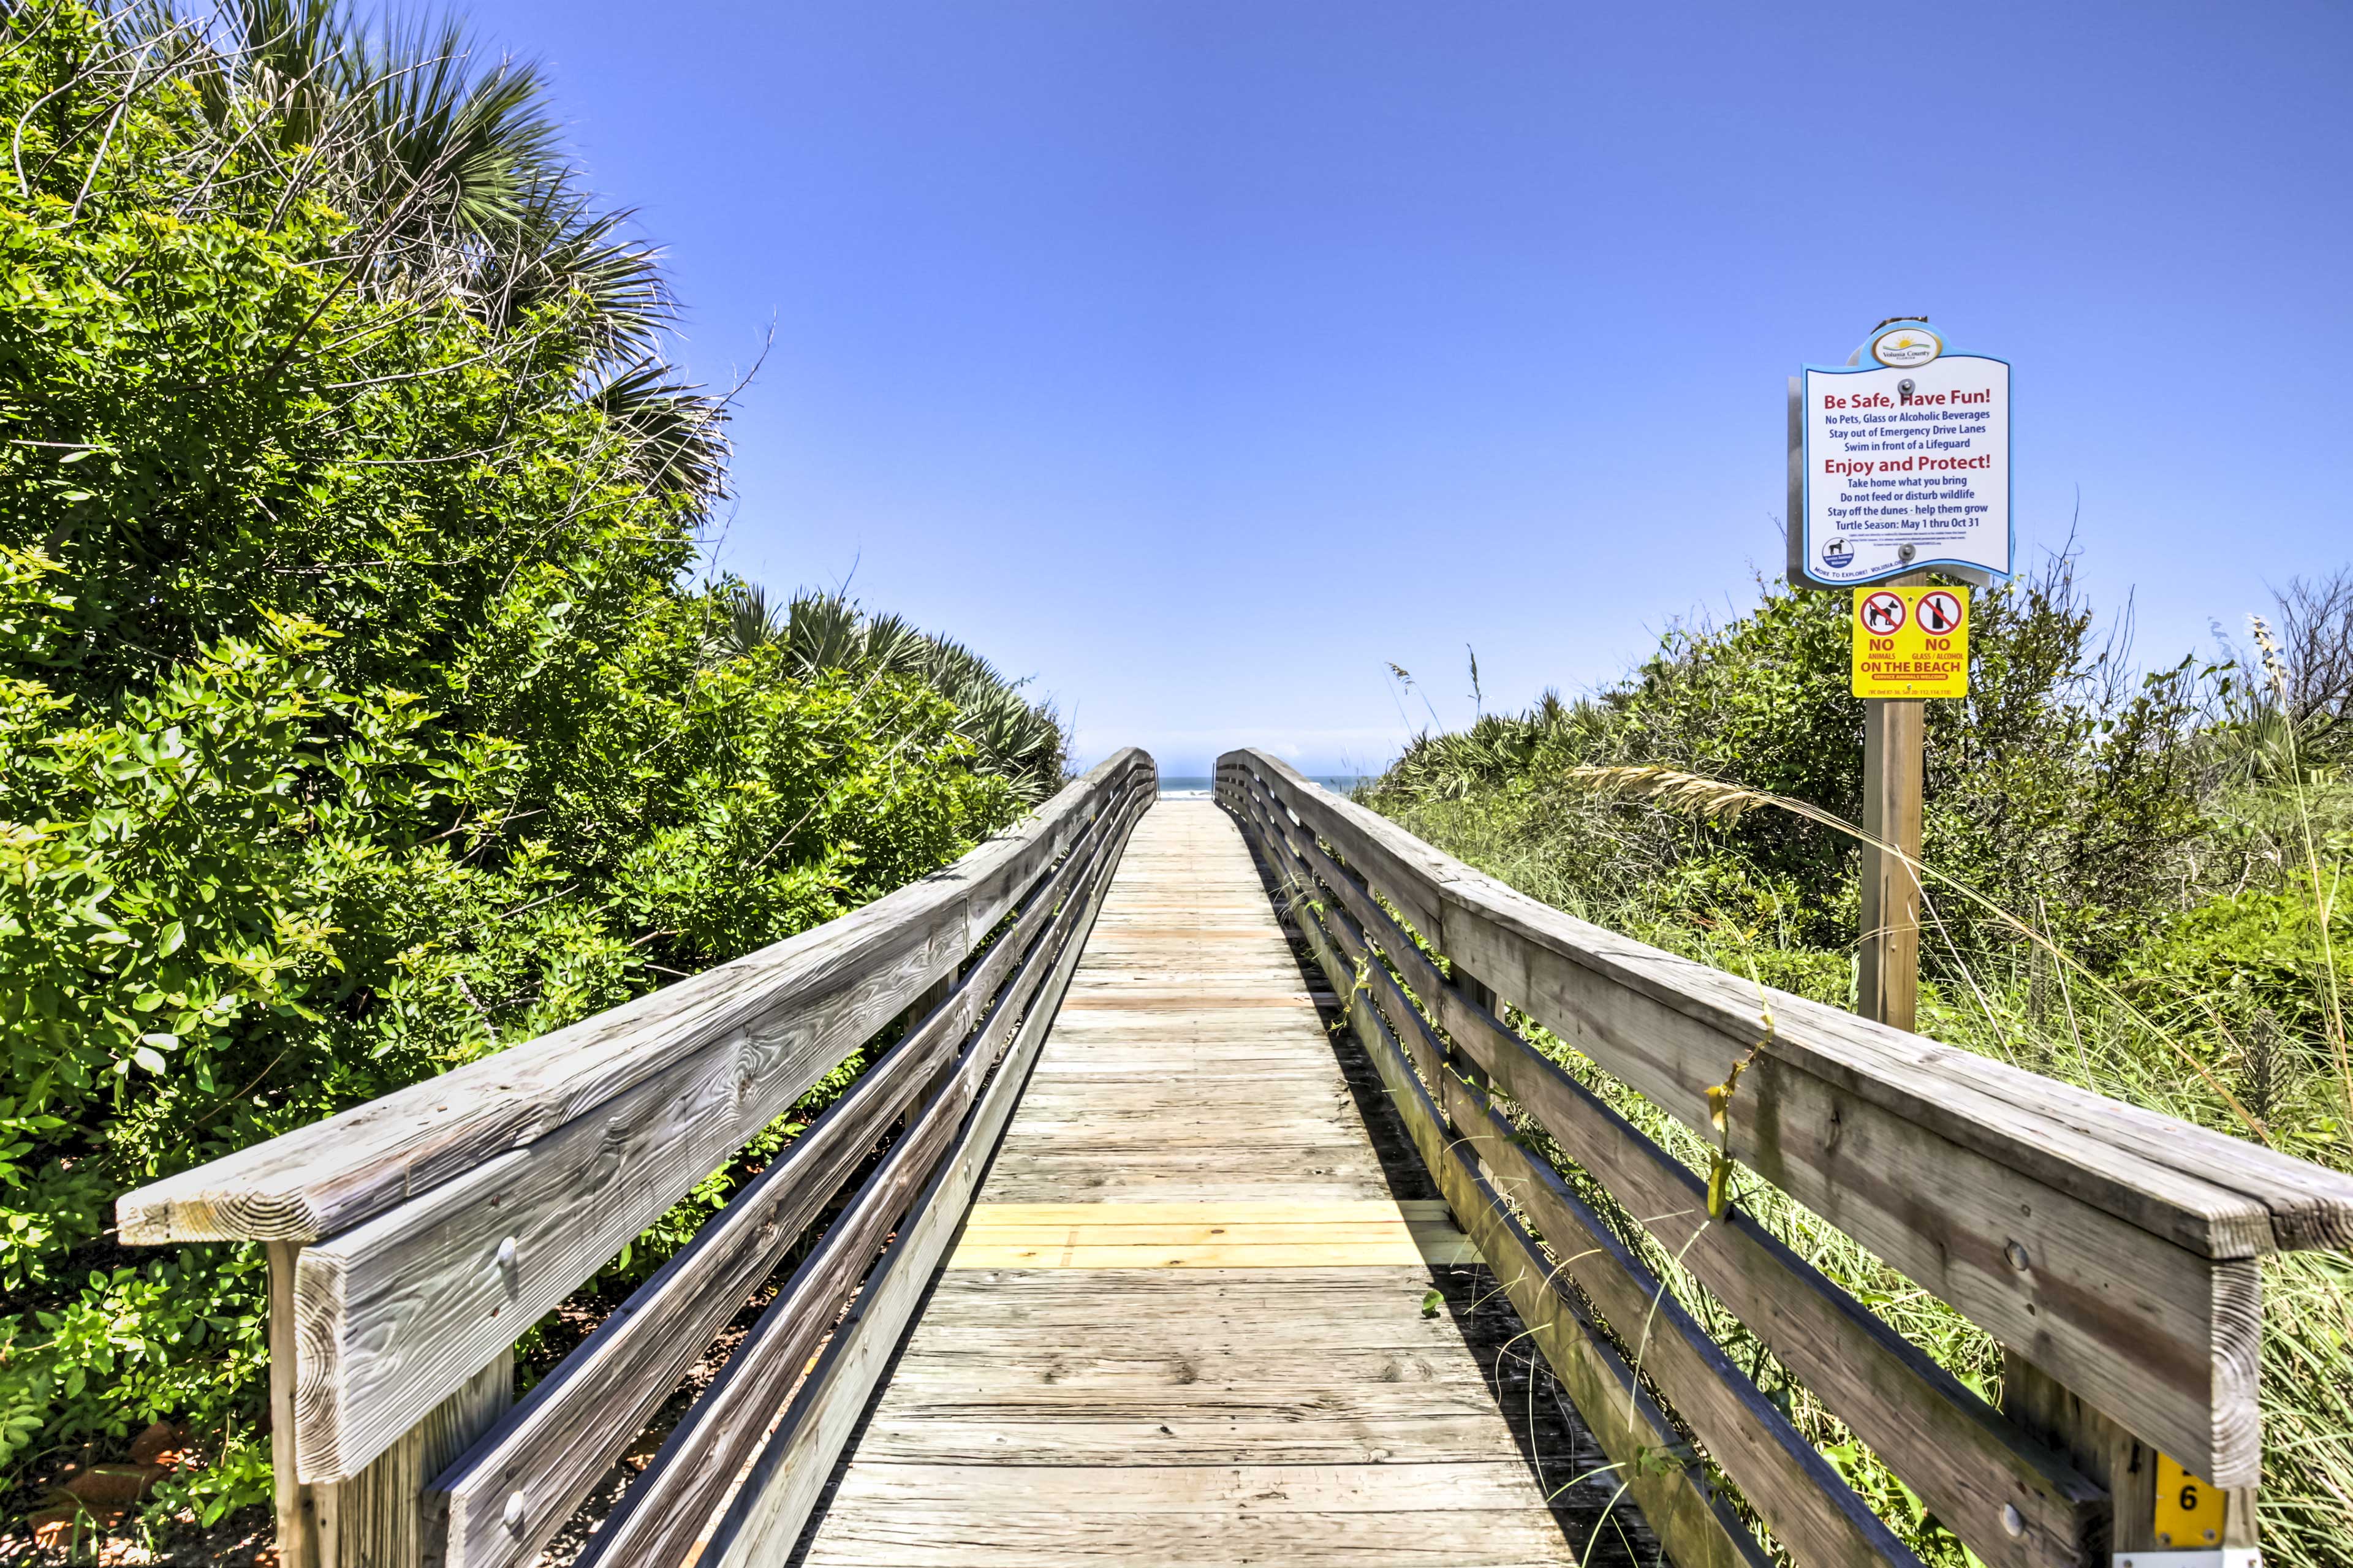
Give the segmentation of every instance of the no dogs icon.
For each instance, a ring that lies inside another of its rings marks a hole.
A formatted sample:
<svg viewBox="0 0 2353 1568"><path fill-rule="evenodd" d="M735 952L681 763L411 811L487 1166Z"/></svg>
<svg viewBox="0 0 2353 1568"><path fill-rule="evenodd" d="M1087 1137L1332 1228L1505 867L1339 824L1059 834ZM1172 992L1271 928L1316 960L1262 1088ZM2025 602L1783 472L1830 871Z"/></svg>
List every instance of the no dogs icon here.
<svg viewBox="0 0 2353 1568"><path fill-rule="evenodd" d="M1905 587L1853 590L1852 631L1852 693L1859 697L1894 700L1966 696L1968 689L1968 590Z"/></svg>

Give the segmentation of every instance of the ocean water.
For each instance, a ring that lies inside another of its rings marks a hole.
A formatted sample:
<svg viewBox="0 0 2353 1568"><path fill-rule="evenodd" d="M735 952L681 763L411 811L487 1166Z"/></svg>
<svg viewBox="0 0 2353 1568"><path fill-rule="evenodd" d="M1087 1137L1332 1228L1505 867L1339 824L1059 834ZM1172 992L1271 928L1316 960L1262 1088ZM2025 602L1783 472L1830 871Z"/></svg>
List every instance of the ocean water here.
<svg viewBox="0 0 2353 1568"><path fill-rule="evenodd" d="M1211 777L1164 775L1159 781L1158 795L1162 797L1208 796L1215 782ZM1368 775L1310 775L1311 781L1345 795L1361 784L1370 782Z"/></svg>

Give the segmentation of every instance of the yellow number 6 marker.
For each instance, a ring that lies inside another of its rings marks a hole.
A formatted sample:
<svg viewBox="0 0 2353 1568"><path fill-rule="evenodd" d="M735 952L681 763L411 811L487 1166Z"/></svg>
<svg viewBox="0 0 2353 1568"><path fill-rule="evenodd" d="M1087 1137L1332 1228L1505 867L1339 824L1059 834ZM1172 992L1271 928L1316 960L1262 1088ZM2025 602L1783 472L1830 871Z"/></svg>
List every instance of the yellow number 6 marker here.
<svg viewBox="0 0 2353 1568"><path fill-rule="evenodd" d="M2158 1460L2158 1482L2154 1523L2157 1544L2161 1548L2189 1549L2216 1546L2221 1542L2226 1519L2228 1494L2217 1489L2170 1458L2160 1454Z"/></svg>

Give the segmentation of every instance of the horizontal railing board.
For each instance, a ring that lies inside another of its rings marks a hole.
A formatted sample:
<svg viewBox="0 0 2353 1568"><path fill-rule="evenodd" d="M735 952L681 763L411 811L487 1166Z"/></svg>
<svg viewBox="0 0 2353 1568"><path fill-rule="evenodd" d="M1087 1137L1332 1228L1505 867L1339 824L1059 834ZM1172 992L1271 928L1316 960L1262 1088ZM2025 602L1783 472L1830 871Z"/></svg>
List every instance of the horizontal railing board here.
<svg viewBox="0 0 2353 1568"><path fill-rule="evenodd" d="M1736 1208L1707 1226L1705 1181L1482 1007L1451 986L1418 992L1464 1057L1543 1126L1575 1161L1662 1238L1661 1242L1908 1483L1988 1564L2064 1568L2084 1561L2105 1527L2106 1494ZM1387 954L1410 946L1410 939L1381 912L1381 923L1363 934ZM1369 975L1393 1019L1411 1005L1385 969ZM1307 860L1320 880L1348 876L1326 858ZM2007 1508L2018 1510L2018 1530L2004 1519ZM1689 1233L1662 1226L1662 1220L1681 1221Z"/></svg>
<svg viewBox="0 0 2353 1568"><path fill-rule="evenodd" d="M945 1148L951 1131L939 1116L929 1114L893 1147L882 1164L828 1229L819 1248L805 1262L733 1352L720 1376L698 1400L591 1542L580 1560L584 1568L598 1564L675 1563L700 1533L712 1510L765 1432L778 1406L872 1261L874 1254Z"/></svg>
<svg viewBox="0 0 2353 1568"><path fill-rule="evenodd" d="M1041 961L1032 947L1044 919L1097 852L1102 838L1091 828L954 995L880 1060L673 1258L433 1485L436 1508L447 1520L446 1560L450 1568L501 1568L532 1561L787 1249L884 1131L963 1042L976 1002L991 996L1014 960ZM1114 800L1097 822L1107 822L1125 807Z"/></svg>
<svg viewBox="0 0 2353 1568"><path fill-rule="evenodd" d="M2129 1167L2145 1211L2160 1193L2181 1197L2171 1235L2198 1234L2189 1199L2210 1215L2246 1201L2096 1138L2021 1112L1955 1079L1934 1121L1905 1113L1937 1094L1938 1062L1903 1058L1904 1051L1957 1052L1649 950L1529 900L1465 868L1435 894L1444 910L1445 952L1579 1050L1695 1129L1707 1127L1705 1091L1764 1036L1763 1008L1771 1006L1775 1033L1733 1100L1734 1153L2000 1339L2077 1387L2119 1421L2223 1486L2248 1483L2258 1463L2259 1276L2253 1257L2211 1259L2115 1212L2116 1168ZM1261 768L1242 772L1290 795L1319 834L1354 806ZM1960 1145L1943 1136L1958 1106L2003 1129ZM1983 1152L2033 1142L2035 1158L2007 1164ZM1630 985L1592 956L1606 950L1621 971L1640 968L1651 984ZM1657 999L1663 975L1676 977L1680 1007ZM2005 1068L2019 1083L2021 1101L2042 1080ZM2053 1170L2071 1177L2062 1187L2042 1179ZM1837 1084L1812 1071L1829 1061Z"/></svg>
<svg viewBox="0 0 2353 1568"><path fill-rule="evenodd" d="M2105 1494L1737 1208L1705 1226L1704 1179L1640 1132L1611 1107L1497 1023L1474 1021L1475 1004L1451 995L1440 999L1440 1016L1458 1050L1489 1075L1494 1088L1530 1114L1580 1166L1662 1237L1662 1244L1871 1447L1989 1564L2062 1568L2083 1562L2105 1527ZM2014 1534L2003 1518L2014 1506L2022 1528ZM1661 1216L1679 1216L1685 1229L1661 1223Z"/></svg>
<svg viewBox="0 0 2353 1568"><path fill-rule="evenodd" d="M536 1321L837 1064L784 1063L790 1074L752 1072L734 1050L706 1052L660 1078L610 1102L601 1116L583 1119L340 1236L305 1248L297 1266L299 1468L306 1484L352 1475L441 1397L449 1380Z"/></svg>
<svg viewBox="0 0 2353 1568"><path fill-rule="evenodd" d="M501 1156L329 1242L302 1248L296 1264L297 1420L291 1436L301 1481L317 1485L354 1476L482 1363L562 1300L644 1226L633 1223L610 1247L586 1247L601 1205L659 1214L748 1137L733 1115L744 1067L737 1051L705 1053L609 1103L610 1117L575 1121L532 1145Z"/></svg>
<svg viewBox="0 0 2353 1568"><path fill-rule="evenodd" d="M1075 880L1092 875L1104 846L1117 838L1132 822L1138 795L1132 794L1109 795L1053 873L1022 905L1011 922L958 983L958 991L970 994L976 1011L993 997L1017 963L1027 963L1042 924L1060 910Z"/></svg>
<svg viewBox="0 0 2353 1568"><path fill-rule="evenodd" d="M768 1058L744 1038L681 1060L586 1116L355 1227L304 1249L298 1264L298 1470L304 1482L332 1481L356 1473L481 1363L538 1320L840 1062L830 1045L839 1031L820 1026L807 1037L828 1045L820 1054ZM963 1038L985 994L976 995L1011 955L995 953L921 1028L943 1047Z"/></svg>
<svg viewBox="0 0 2353 1568"><path fill-rule="evenodd" d="M1143 753L1131 747L1092 770L1039 809L1039 819L1056 810L1055 803L1077 791L1092 793L1092 805L1055 815L1055 831L1050 836L1026 835L1016 829L991 837L965 858L974 889L969 906L972 940L976 945L1018 904L1041 870L1068 855L1073 832L1089 832L1103 821L1103 807L1119 805L1152 784L1152 765Z"/></svg>
<svg viewBox="0 0 2353 1568"><path fill-rule="evenodd" d="M937 1053L913 1040L881 1060L773 1166L717 1215L689 1250L680 1253L533 1391L531 1407L520 1405L459 1461L461 1473L433 1483L446 1523L448 1561L453 1567L532 1561L742 1306L920 1088Z"/></svg>
<svg viewBox="0 0 2353 1568"><path fill-rule="evenodd" d="M2007 1342L2101 1393L2116 1416L2208 1473L2242 1474L2256 1462L2254 1269L2250 1263L2212 1264L2059 1191L1951 1144L1873 1102L1839 1094L1788 1062L1769 1055L1750 1070L1735 1102L1736 1153ZM1448 952L1580 1048L1695 1127L1705 1126L1705 1090L1764 1030L1757 1020L1738 1046L1641 992L1604 980L1547 948L1498 931L1454 895L1460 880L1447 887ZM2033 1267L2015 1269L2006 1248L2021 1242ZM1323 804L1295 791L1312 814Z"/></svg>
<svg viewBox="0 0 2353 1568"><path fill-rule="evenodd" d="M1912 1555L1823 1458L1607 1225L1550 1170L1521 1148L1512 1125L1459 1078L1439 1075L1447 1119L1471 1154L1486 1164L1488 1181L1529 1216L1552 1254L1625 1345L1634 1347L1641 1369L1736 1484L1770 1530L1801 1563L1849 1564L1910 1563Z"/></svg>
<svg viewBox="0 0 2353 1568"><path fill-rule="evenodd" d="M1918 1492L1930 1509L1989 1564L2061 1568L2085 1561L2105 1527L2106 1494L1736 1208L1721 1221L1662 1237L1664 1245ZM1250 795L1260 821L1274 827L1318 880L1340 894L1373 944L1406 969L1417 994L1466 1058L1546 1128L1573 1158L1655 1231L1661 1216L1704 1216L1704 1181L1457 988L1442 985L1405 931L1317 847L1272 814L1270 801L1253 780ZM1410 1005L1385 969L1368 972L1393 1018Z"/></svg>
<svg viewBox="0 0 2353 1568"><path fill-rule="evenodd" d="M1040 868L1059 854L1086 805L1150 761L1129 748L1062 791L1027 821L953 865L838 920L487 1058L126 1194L117 1202L119 1233L129 1245L224 1239L317 1239L343 1230L584 1116L677 1062L738 1037L773 1057L820 1056L836 1044L846 1052L962 958ZM815 1004L833 1000L819 1039Z"/></svg>
<svg viewBox="0 0 2353 1568"><path fill-rule="evenodd" d="M1949 1139L2081 1195L2128 1221L2213 1258L2234 1258L2263 1250L2353 1247L2353 1178L2263 1147L1767 988L1781 1032L1772 1054L1801 1058L1818 1077L1936 1128ZM1269 784L1360 869L1394 900L1393 877L1413 881L1412 899L1438 913L1435 925L1415 924L1440 952L1453 951L1443 926L1450 904L1742 1039L1758 1012L1754 984L1572 918L1437 851L1376 813L1313 784L1276 757L1246 751L1247 772ZM1981 1115L1987 1106L2011 1108L2009 1117Z"/></svg>
<svg viewBox="0 0 2353 1568"><path fill-rule="evenodd" d="M963 1218L1043 1044L1112 880L1107 875L1096 879L1085 910L1066 938L1048 981L1027 1015L999 1071L973 1113L971 1128L931 1187L918 1199L913 1218L883 1258L856 1306L767 1442L698 1561L711 1568L746 1568L786 1560ZM1126 829L1110 850L1115 867Z"/></svg>
<svg viewBox="0 0 2353 1568"><path fill-rule="evenodd" d="M734 965L720 983L677 996L705 976L678 983L616 1009L126 1196L118 1210L127 1239L153 1242L259 1237L316 1239L339 1233L584 1118L659 1072L715 1047L743 1039L782 1059L832 1060L871 1034L967 950L961 893L918 910L866 908ZM832 1026L820 1036L812 1013Z"/></svg>
<svg viewBox="0 0 2353 1568"><path fill-rule="evenodd" d="M1735 1156L1988 1331L2070 1382L2127 1425L2221 1484L2239 1485L2258 1465L2259 1265L2253 1258L2208 1259L1868 1100L1855 1098L1768 1051L1744 1074L1730 1113ZM1455 952L1502 994L1689 1126L1706 1126L1705 1092L1738 1059L1718 1035L1641 994L1601 979L1548 952L1483 941L1475 918L1455 920Z"/></svg>
<svg viewBox="0 0 2353 1568"><path fill-rule="evenodd" d="M1683 1448L1679 1433L1622 1360L1564 1291L1553 1268L1462 1152L1447 1137L1433 1103L1377 1018L1367 1018L1358 1034L1426 1166L1613 1468L1677 1568L1765 1568L1773 1560L1706 1480L1704 1468L1694 1458L1662 1463ZM1346 998L1351 1023L1369 1013L1364 995L1354 990L1352 972L1311 911L1298 911L1297 926L1337 994ZM1271 847L1259 835L1259 848L1276 866Z"/></svg>
<svg viewBox="0 0 2353 1568"><path fill-rule="evenodd" d="M1719 1223L1666 1239L1666 1246L1917 1491L1986 1563L2079 1563L2106 1525L2106 1495L1811 1266L1736 1210ZM1321 882L1335 889L1381 951L1419 968L1414 990L1467 1058L1538 1120L1577 1161L1638 1215L1706 1214L1706 1183L1454 986L1440 984L1406 931L1356 887L1356 879L1271 812L1269 797L1252 778L1249 793L1262 824L1271 824ZM1374 969L1374 985L1397 989L1388 973ZM2005 1520L2007 1506L2020 1510L2017 1531Z"/></svg>
<svg viewBox="0 0 2353 1568"><path fill-rule="evenodd" d="M2014 1077L2013 1093L2003 1097L1951 1068L1960 1059L1987 1060L1792 994L1770 990L1704 964L1662 954L1598 927L1546 932L1555 941L1531 941L1530 926L1549 926L1555 911L1513 892L1454 882L1445 891L1451 950L1499 970L1488 982L1501 993L1525 995L1530 1012L1541 1017L1545 1000L1621 994L1678 1019L1677 1040L1723 1042L1708 1058L1727 1064L1761 1037L1769 1010L1773 1037L1763 1055L1798 1068L1841 1092L2202 1258L2240 1259L2273 1250L2269 1214L2257 1200L2179 1170L2151 1151L2092 1130L2088 1114L2065 1124L2044 1114L2050 1094L2034 1087L2034 1076L1988 1062ZM1636 1043L1601 1034L1592 1041L1597 1061ZM1565 1027L1572 1040L1583 1021L1569 1004Z"/></svg>
<svg viewBox="0 0 2353 1568"><path fill-rule="evenodd" d="M1640 1366L1782 1543L1803 1563L1854 1568L1894 1563L1916 1568L1917 1559L1746 1376L1620 1237L1549 1169L1521 1148L1514 1128L1442 1062L1443 1048L1377 957L1346 909L1326 907L1322 921L1342 960L1366 978L1348 994L1348 1014L1358 1037L1377 1036L1388 1049L1401 1045L1420 1076L1423 1091L1453 1131L1449 1145L1485 1163L1485 1182L1530 1215L1556 1260L1624 1344L1636 1346ZM1304 874L1309 864L1294 857L1294 868Z"/></svg>
<svg viewBox="0 0 2353 1568"><path fill-rule="evenodd" d="M1360 879L1333 860L1312 836L1291 823L1287 816L1273 817L1271 798L1253 784L1252 797L1261 822L1282 836L1289 850L1302 860L1315 879L1335 894L1393 963L1402 968L1416 993L1429 998L1448 988L1435 964L1380 906Z"/></svg>
<svg viewBox="0 0 2353 1568"><path fill-rule="evenodd" d="M876 1251L958 1136L965 1113L1048 967L1042 963L1022 971L1021 981L1000 995L987 1018L958 1058L955 1072L914 1121L733 1354L713 1385L695 1404L585 1551L579 1566L675 1563L692 1546L767 1433L779 1406L872 1261ZM1081 900L1073 899L1054 928L1058 933L1074 925Z"/></svg>

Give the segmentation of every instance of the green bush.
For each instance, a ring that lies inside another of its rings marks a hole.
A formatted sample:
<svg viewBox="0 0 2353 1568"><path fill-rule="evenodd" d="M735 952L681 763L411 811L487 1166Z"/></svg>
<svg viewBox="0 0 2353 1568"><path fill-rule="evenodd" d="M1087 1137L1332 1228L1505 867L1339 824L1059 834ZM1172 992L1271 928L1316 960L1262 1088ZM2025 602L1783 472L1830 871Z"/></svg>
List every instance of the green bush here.
<svg viewBox="0 0 2353 1568"><path fill-rule="evenodd" d="M2353 922L2341 886L2353 845L2353 789L2338 772L2353 659L2353 573L2292 586L2281 604L2285 659L2131 671L2121 639L2101 640L2063 562L2035 579L1977 598L1970 698L1928 703L1924 858L2047 933L2115 994L2052 964L2010 926L1931 881L1919 1027L1938 1038L2338 1168L2353 1168L2353 1074L2341 1031ZM1585 702L1558 700L1416 741L1365 799L1421 836L1549 902L1742 975L1851 1006L1857 858L1852 838L1788 811L1752 809L1729 827L1619 798L1578 768L1660 766L1802 802L1853 822L1860 815L1862 707L1847 690L1846 597L1772 588L1729 626L1677 630L1637 672ZM2266 1264L2263 1520L2265 1559L2311 1568L2353 1561L2353 1438L2343 1406L2353 1380L2353 1268L2340 1254L2292 1254ZM2000 1351L1978 1329L1816 1216L1765 1188L1742 1206L1981 1393L1999 1393ZM1835 1464L1927 1561L1960 1567L1964 1552L1852 1433L1680 1270L1676 1258L1628 1217L1623 1229ZM1704 1165L1704 1142L1541 1030L1538 1040L1668 1146Z"/></svg>
<svg viewBox="0 0 2353 1568"><path fill-rule="evenodd" d="M1751 811L1727 828L1606 802L1567 776L1576 767L1661 765L1810 803L1853 823L1862 817L1862 706L1851 695L1846 596L1767 586L1755 608L1726 625L1675 628L1639 670L1589 700L1567 704L1550 693L1522 715L1486 715L1463 732L1421 735L1370 790L1372 803L1410 823L1451 799L1513 824L1512 842L1491 847L1535 893L1630 930L1671 934L1720 922L1819 951L1846 951L1853 940L1858 855L1852 838L1788 813ZM1976 597L1971 696L1929 702L1924 853L2008 908L2043 911L2070 947L2110 963L2164 921L2181 848L2208 826L2198 804L2211 763L2194 727L2206 696L2200 668L2185 662L2140 679L2128 674L2123 643L2100 639L2066 563L2056 562L2040 577ZM1923 950L1926 967L1952 978L1962 963L2021 961L2015 937L1964 902L1948 900Z"/></svg>
<svg viewBox="0 0 2353 1568"><path fill-rule="evenodd" d="M2294 877L2283 888L2242 889L2201 902L2172 918L2147 945L2130 956L2125 991L2202 1036L2213 1037L2216 1028L2282 1027L2317 1062L2325 1056L2328 953L2324 948L2317 911L2321 905L2306 879ZM2330 929L2338 960L2353 959L2353 911L2340 897L2330 903Z"/></svg>
<svg viewBox="0 0 2353 1568"><path fill-rule="evenodd" d="M669 380L657 359L660 277L573 187L529 72L474 60L448 31L365 32L329 3L233 5L221 26L37 0L0 19L0 108L21 134L16 164L0 167L0 1471L19 1481L76 1445L106 1445L159 1416L188 1425L209 1463L166 1499L206 1515L267 1496L260 1265L248 1247L127 1251L110 1238L119 1193L498 1049L841 913L954 858L1060 781L1060 730L976 658L881 668L714 639L740 595L681 581L723 479L723 407Z"/></svg>

